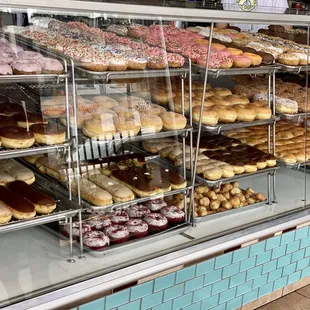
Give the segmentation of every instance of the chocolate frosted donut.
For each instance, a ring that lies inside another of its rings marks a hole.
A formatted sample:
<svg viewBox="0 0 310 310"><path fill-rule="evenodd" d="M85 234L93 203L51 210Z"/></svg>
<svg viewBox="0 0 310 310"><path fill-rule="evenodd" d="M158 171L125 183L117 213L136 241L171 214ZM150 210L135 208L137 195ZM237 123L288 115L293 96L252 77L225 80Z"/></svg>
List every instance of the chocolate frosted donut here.
<svg viewBox="0 0 310 310"><path fill-rule="evenodd" d="M22 106L15 104L10 103L8 99L6 103L5 100L5 96L3 99L3 104L0 104L0 115L9 116L11 117L12 116L20 113L24 111Z"/></svg>
<svg viewBox="0 0 310 310"><path fill-rule="evenodd" d="M30 127L30 129L34 134L34 136L36 143L49 145L58 144L64 143L65 139L65 130L54 125L48 124L35 124Z"/></svg>
<svg viewBox="0 0 310 310"><path fill-rule="evenodd" d="M273 55L272 54L260 51L257 51L254 53L262 57L262 64L269 65L274 63L275 61L275 59Z"/></svg>
<svg viewBox="0 0 310 310"><path fill-rule="evenodd" d="M18 125L16 120L15 120L11 117L0 115L0 127L15 126L17 126Z"/></svg>
<svg viewBox="0 0 310 310"><path fill-rule="evenodd" d="M41 114L31 113L27 113L26 115L25 112L21 113L20 113L14 116L14 118L17 122L19 127L28 128L33 125L36 124L45 124L49 123L45 120L43 118Z"/></svg>
<svg viewBox="0 0 310 310"><path fill-rule="evenodd" d="M34 136L32 132L20 127L14 126L8 126L0 128L0 135L2 143L2 146L9 148L28 148L33 145L35 141Z"/></svg>

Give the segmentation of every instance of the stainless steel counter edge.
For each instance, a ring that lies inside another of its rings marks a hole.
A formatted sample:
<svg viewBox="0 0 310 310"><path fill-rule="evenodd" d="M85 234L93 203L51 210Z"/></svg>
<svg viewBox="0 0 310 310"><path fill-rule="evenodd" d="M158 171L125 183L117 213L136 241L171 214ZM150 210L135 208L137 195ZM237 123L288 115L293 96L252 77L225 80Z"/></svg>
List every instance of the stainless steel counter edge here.
<svg viewBox="0 0 310 310"><path fill-rule="evenodd" d="M198 244L151 259L141 263L137 263L125 268L72 285L54 291L4 308L13 310L26 309L38 310L51 309L70 304L75 301L87 298L110 289L124 285L140 279L183 264L188 264L194 261L239 245L274 233L283 230L291 228L310 221L310 209L301 209L299 212L280 217L270 221L237 231L227 235L216 238L212 240L204 241Z"/></svg>

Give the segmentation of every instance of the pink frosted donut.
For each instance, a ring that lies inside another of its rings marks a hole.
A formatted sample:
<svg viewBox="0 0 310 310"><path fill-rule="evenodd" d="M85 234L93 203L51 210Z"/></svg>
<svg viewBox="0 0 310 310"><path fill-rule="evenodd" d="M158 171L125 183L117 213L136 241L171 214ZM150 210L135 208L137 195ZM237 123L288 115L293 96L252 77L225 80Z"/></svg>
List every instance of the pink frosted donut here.
<svg viewBox="0 0 310 310"><path fill-rule="evenodd" d="M252 60L248 57L240 55L231 55L230 57L233 61L233 67L238 68L247 68L251 66L252 62Z"/></svg>
<svg viewBox="0 0 310 310"><path fill-rule="evenodd" d="M14 52L16 55L20 52L24 51L23 50L23 48L19 46L13 44L9 44L11 45L8 45Z"/></svg>
<svg viewBox="0 0 310 310"><path fill-rule="evenodd" d="M101 216L97 216L93 218L87 220L86 223L87 224L93 229L91 230L102 230L112 225L111 219L106 216L102 215Z"/></svg>
<svg viewBox="0 0 310 310"><path fill-rule="evenodd" d="M179 68L184 66L185 60L183 56L173 53L168 53L167 56L168 64L169 68Z"/></svg>
<svg viewBox="0 0 310 310"><path fill-rule="evenodd" d="M0 61L1 63L5 63L9 64L15 61L15 56L13 54L9 54L4 52L0 52Z"/></svg>
<svg viewBox="0 0 310 310"><path fill-rule="evenodd" d="M24 59L25 60L21 59L22 60L17 60L10 64L13 70L13 73L19 75L36 74L40 74L42 70L41 67L41 65L35 62Z"/></svg>
<svg viewBox="0 0 310 310"><path fill-rule="evenodd" d="M216 51L218 54L224 57L230 57L231 55L231 53L227 50L220 50Z"/></svg>
<svg viewBox="0 0 310 310"><path fill-rule="evenodd" d="M148 224L150 233L151 232L156 232L164 230L168 227L168 221L166 217L162 214L158 213L149 213L151 214L147 214L144 218L144 221Z"/></svg>
<svg viewBox="0 0 310 310"><path fill-rule="evenodd" d="M3 52L13 55L17 55L16 54L13 49L9 46L4 44L1 44L0 47L0 51Z"/></svg>
<svg viewBox="0 0 310 310"><path fill-rule="evenodd" d="M51 74L59 74L63 73L64 69L63 65L62 64L59 60L50 58L42 57L44 58L40 58L36 61L41 65L42 69L43 74L44 73Z"/></svg>
<svg viewBox="0 0 310 310"><path fill-rule="evenodd" d="M134 205L125 210L127 214L128 214L130 218L135 219L143 218L146 214L150 213L150 211L148 207L147 206L139 205Z"/></svg>
<svg viewBox="0 0 310 310"><path fill-rule="evenodd" d="M109 237L111 242L114 243L121 243L126 241L129 239L130 235L127 227L120 225L112 225L104 230L105 234Z"/></svg>
<svg viewBox="0 0 310 310"><path fill-rule="evenodd" d="M22 52L18 52L18 58L23 59L33 60L33 61L37 60L41 58L43 58L43 56L39 53L31 51L20 51Z"/></svg>
<svg viewBox="0 0 310 310"><path fill-rule="evenodd" d="M167 219L169 223L179 223L184 221L185 215L184 211L181 210L174 206L169 206L161 209L160 211Z"/></svg>
<svg viewBox="0 0 310 310"><path fill-rule="evenodd" d="M148 227L147 223L140 219L132 219L128 221L125 226L127 227L131 237L134 238L140 238L146 236L148 233Z"/></svg>
<svg viewBox="0 0 310 310"><path fill-rule="evenodd" d="M0 75L11 75L13 74L13 70L12 70L11 66L6 63L0 63Z"/></svg>
<svg viewBox="0 0 310 310"><path fill-rule="evenodd" d="M72 233L73 239L78 240L80 236L80 227L79 222L74 222L72 226ZM88 224L82 223L82 233L83 235L86 233L91 231L91 227ZM67 224L63 226L63 230L62 230L65 236L69 237L70 231L70 226L71 225Z"/></svg>
<svg viewBox="0 0 310 310"><path fill-rule="evenodd" d="M167 205L167 204L164 200L160 199L153 199L155 200L151 200L143 204L147 207L148 207L151 212L159 212L161 208L166 207Z"/></svg>
<svg viewBox="0 0 310 310"><path fill-rule="evenodd" d="M124 224L127 222L128 222L129 218L128 214L125 211L121 210L117 210L112 213L111 220L113 224L123 225Z"/></svg>
<svg viewBox="0 0 310 310"><path fill-rule="evenodd" d="M83 236L83 242L85 246L93 250L100 250L105 248L109 246L110 242L110 241L109 237L104 234L103 232L99 231L89 231L91 232L86 232Z"/></svg>

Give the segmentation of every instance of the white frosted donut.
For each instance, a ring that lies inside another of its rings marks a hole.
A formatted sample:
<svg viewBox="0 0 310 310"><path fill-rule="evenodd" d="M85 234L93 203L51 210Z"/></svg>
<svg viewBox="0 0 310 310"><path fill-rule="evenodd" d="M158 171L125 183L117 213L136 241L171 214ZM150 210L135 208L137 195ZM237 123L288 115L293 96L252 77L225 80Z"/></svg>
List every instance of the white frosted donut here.
<svg viewBox="0 0 310 310"><path fill-rule="evenodd" d="M124 223L128 222L129 218L128 214L125 211L121 210L117 210L113 212L111 218L112 223L121 225L122 224L126 224Z"/></svg>
<svg viewBox="0 0 310 310"><path fill-rule="evenodd" d="M146 214L150 213L150 211L148 207L143 205L134 205L125 210L127 214L128 214L130 218L143 218Z"/></svg>

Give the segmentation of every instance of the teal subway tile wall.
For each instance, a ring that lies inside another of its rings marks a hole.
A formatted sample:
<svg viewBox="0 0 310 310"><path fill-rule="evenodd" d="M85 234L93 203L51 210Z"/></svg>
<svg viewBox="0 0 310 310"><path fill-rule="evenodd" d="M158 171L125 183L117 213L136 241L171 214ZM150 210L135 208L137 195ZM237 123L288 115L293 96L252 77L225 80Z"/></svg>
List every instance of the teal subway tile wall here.
<svg viewBox="0 0 310 310"><path fill-rule="evenodd" d="M288 285L310 276L310 231L308 226L257 243L180 270L132 287L89 303L79 306L79 310L185 310L205 310L209 309L216 310L233 310L256 299L269 294Z"/></svg>

